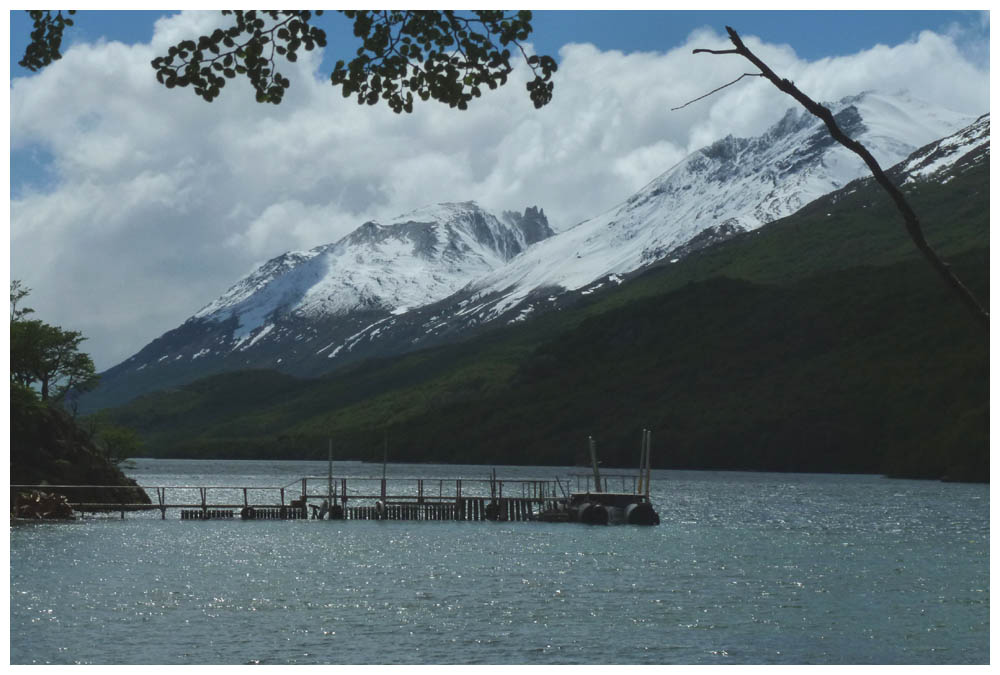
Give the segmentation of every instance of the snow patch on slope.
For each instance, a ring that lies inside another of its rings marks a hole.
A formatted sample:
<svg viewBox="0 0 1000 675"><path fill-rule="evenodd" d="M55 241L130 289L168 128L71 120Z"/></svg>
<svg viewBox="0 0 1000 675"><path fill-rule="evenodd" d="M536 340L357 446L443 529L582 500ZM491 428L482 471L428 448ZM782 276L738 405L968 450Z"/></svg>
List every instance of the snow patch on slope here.
<svg viewBox="0 0 1000 675"><path fill-rule="evenodd" d="M919 179L926 179L950 168L969 153L981 147L984 153L989 154L990 115L986 114L979 118L975 123L955 134L928 145L912 157L901 169L908 175L907 182Z"/></svg>

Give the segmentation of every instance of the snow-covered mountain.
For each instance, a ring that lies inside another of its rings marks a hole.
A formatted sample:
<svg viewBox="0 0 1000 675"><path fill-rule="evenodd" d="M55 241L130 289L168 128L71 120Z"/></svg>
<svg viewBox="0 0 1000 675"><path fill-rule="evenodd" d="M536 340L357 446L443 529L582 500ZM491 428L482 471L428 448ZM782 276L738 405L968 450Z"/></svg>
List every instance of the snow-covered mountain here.
<svg viewBox="0 0 1000 675"><path fill-rule="evenodd" d="M235 318L239 324L234 332L237 348L260 328L286 315L313 319L343 315L355 310L386 310L398 314L450 295L466 284L498 268L532 244L553 234L542 211L529 207L522 215L509 211L497 216L482 210L474 201L460 204L439 204L405 214L385 225L371 220L337 242L302 252L290 252L270 260L195 314L193 319L220 323Z"/></svg>
<svg viewBox="0 0 1000 675"><path fill-rule="evenodd" d="M831 138L823 123L802 108L792 108L762 136L751 138L727 137L695 152L610 211L564 231L475 282L476 298L490 299L486 317L501 316L541 289L579 290L599 279L615 278L666 257L678 257L696 248L790 215L809 202L869 173L862 160ZM866 93L828 105L841 128L851 137L861 141L884 167L889 168L922 146L950 134L974 121L974 117L936 107L903 94L889 95Z"/></svg>
<svg viewBox="0 0 1000 675"><path fill-rule="evenodd" d="M302 252L288 252L265 263L176 328L153 341L135 355L102 375L101 393L122 388L128 396L151 389L140 382L155 382L159 386L175 386L212 372L248 368L276 368L302 375L319 374L327 368L329 354L341 354L359 332L371 330L394 316L447 297L477 278L502 266L532 244L553 234L543 210L531 206L523 212L489 213L474 202L438 204L407 213L385 224L370 220L339 241Z"/></svg>
<svg viewBox="0 0 1000 675"><path fill-rule="evenodd" d="M191 320L221 323L236 319L234 350L251 337L262 338L262 327L273 326L284 317L316 319L339 316L355 311L383 310L398 314L446 297L470 282L500 267L535 242L552 235L543 211L529 207L523 215L507 211L498 216L488 213L473 202L440 204L404 214L386 225L370 220L336 243L318 247L306 252L291 252L272 259L229 289L225 294L196 313Z"/></svg>
<svg viewBox="0 0 1000 675"><path fill-rule="evenodd" d="M141 392L187 382L209 373L250 367L271 368L299 375L315 375L362 358L400 353L453 340L487 324L516 322L559 305L565 299L587 294L661 260L674 261L697 249L783 217L868 173L861 160L832 140L821 122L803 110L793 107L763 135L755 138L726 138L693 153L607 213L554 234L540 208L491 215L473 202L434 205L402 216L386 224L367 222L342 240L304 252L289 252L267 262L183 323L103 375L102 389L117 389L109 402L120 402ZM885 168L895 165L900 180L938 176L989 147L989 115L978 118L949 111L906 96L867 93L829 104L843 130L864 143Z"/></svg>

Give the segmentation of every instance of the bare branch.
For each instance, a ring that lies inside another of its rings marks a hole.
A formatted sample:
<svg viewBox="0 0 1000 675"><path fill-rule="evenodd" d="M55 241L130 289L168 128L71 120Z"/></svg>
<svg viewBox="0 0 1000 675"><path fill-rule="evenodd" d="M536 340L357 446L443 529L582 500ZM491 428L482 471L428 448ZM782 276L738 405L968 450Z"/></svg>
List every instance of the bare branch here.
<svg viewBox="0 0 1000 675"><path fill-rule="evenodd" d="M702 48L694 49L692 53L694 54L703 53L708 53L717 55L728 54L737 54L741 53L736 49L726 50L714 50Z"/></svg>
<svg viewBox="0 0 1000 675"><path fill-rule="evenodd" d="M693 53L730 54L741 55L760 69L760 75L767 78L780 90L791 96L811 113L822 120L835 140L859 156L868 166L876 181L890 197L903 217L906 230L917 248L948 285L959 294L960 299L974 314L985 329L989 331L989 313L954 273L948 264L942 260L930 246L924 236L918 218L903 194L892 182L865 146L847 136L840 128L830 110L814 101L797 88L790 80L781 78L760 59L747 48L735 30L727 26L727 32L736 49L724 50L695 49Z"/></svg>
<svg viewBox="0 0 1000 675"><path fill-rule="evenodd" d="M693 103L703 99L715 93L740 81L745 77L763 77L763 74L759 73L743 73L740 77L709 92L680 106L669 109L673 111L679 110Z"/></svg>

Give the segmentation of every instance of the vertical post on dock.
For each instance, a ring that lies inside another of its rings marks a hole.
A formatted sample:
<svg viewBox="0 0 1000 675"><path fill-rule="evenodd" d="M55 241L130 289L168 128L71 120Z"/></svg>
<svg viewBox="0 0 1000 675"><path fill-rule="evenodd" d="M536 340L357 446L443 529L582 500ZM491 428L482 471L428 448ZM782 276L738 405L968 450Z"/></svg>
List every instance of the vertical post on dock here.
<svg viewBox="0 0 1000 675"><path fill-rule="evenodd" d="M647 431L644 427L642 431L642 435L640 455L638 470L639 477L638 484L636 491L637 494L643 494L643 486L645 470L646 447L647 437Z"/></svg>
<svg viewBox="0 0 1000 675"><path fill-rule="evenodd" d="M384 432L383 462L381 484L381 500L384 505L386 499L386 469L387 463L388 441L388 434L387 429Z"/></svg>
<svg viewBox="0 0 1000 675"><path fill-rule="evenodd" d="M333 466L332 453L332 437L328 441L328 496L327 503L331 510L333 507L333 489L332 470Z"/></svg>
<svg viewBox="0 0 1000 675"><path fill-rule="evenodd" d="M592 436L588 436L588 441L591 459L593 467L595 486L595 492L602 492L600 475L598 465L595 442Z"/></svg>
<svg viewBox="0 0 1000 675"><path fill-rule="evenodd" d="M166 515L165 498L165 487L157 487L157 493L158 501L160 506L161 514L161 519L165 520Z"/></svg>
<svg viewBox="0 0 1000 675"><path fill-rule="evenodd" d="M646 429L646 471L645 490L645 494L648 500L650 492L651 470L651 461L650 457L651 451L651 431Z"/></svg>
<svg viewBox="0 0 1000 675"><path fill-rule="evenodd" d="M307 478L303 477L301 480L301 498L304 505L307 503Z"/></svg>

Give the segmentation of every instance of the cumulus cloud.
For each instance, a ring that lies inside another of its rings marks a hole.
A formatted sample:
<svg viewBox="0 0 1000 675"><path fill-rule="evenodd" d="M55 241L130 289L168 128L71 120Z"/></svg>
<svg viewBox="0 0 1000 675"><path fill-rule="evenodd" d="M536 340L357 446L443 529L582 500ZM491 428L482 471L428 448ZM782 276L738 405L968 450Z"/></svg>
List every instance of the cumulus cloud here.
<svg viewBox="0 0 1000 675"><path fill-rule="evenodd" d="M168 91L156 82L148 62L176 40L212 29L215 13L184 13L157 21L151 44L87 43L72 46L60 61L34 76L13 79L11 91L11 149L51 158L52 183L16 193L11 203L11 273L32 288L31 305L47 320L84 332L99 368L110 367L198 310L259 263L282 252L334 242L368 219L384 220L432 202L474 199L495 210L542 206L555 229L564 229L613 207L695 149L726 135L758 135L793 103L762 80L746 80L684 110L669 110L749 70L736 56L691 55L693 47L726 48L726 37L710 30L694 31L683 44L660 54L604 51L585 43L562 47L553 103L538 112L524 90L527 74L519 69L506 87L486 93L463 113L432 102L417 106L412 115L397 115L381 107L360 107L331 87L315 52L281 69L294 83L281 106L257 105L247 84L231 82L218 100L208 105L186 90ZM978 114L989 110L988 70L957 48L954 36L923 33L907 43L814 62L802 61L788 46L764 44L749 35L746 42L778 71L794 80L816 99L833 100L868 89L900 90L959 111Z"/></svg>

